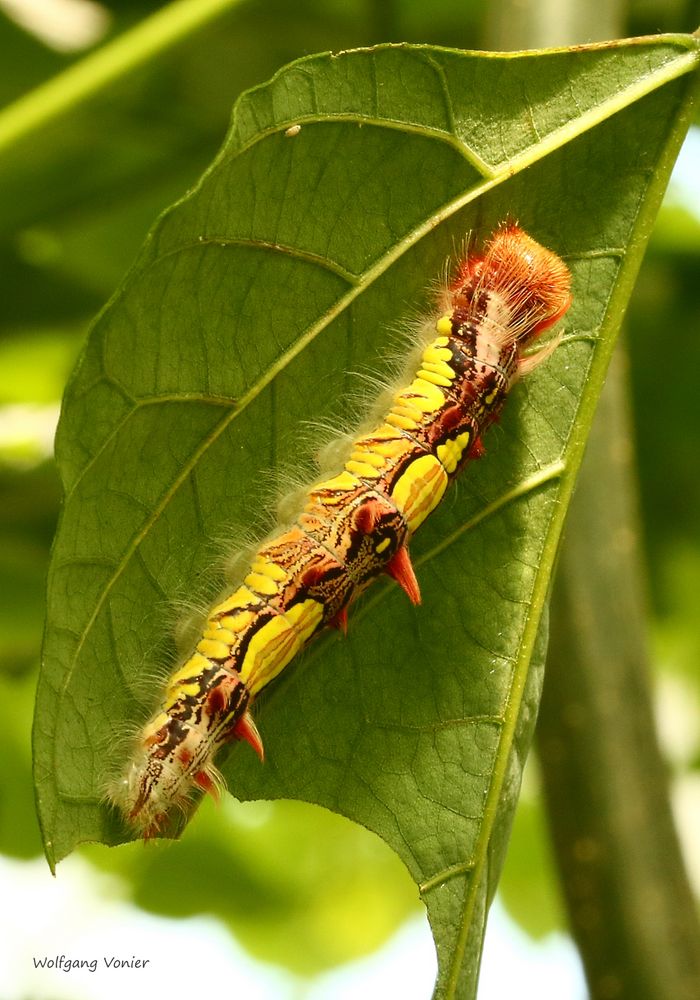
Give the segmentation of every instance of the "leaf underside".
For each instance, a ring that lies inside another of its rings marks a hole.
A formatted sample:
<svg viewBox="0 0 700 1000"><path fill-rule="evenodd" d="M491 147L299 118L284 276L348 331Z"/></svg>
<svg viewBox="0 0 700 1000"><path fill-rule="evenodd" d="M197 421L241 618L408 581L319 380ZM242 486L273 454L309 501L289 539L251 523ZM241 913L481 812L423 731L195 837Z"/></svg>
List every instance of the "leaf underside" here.
<svg viewBox="0 0 700 1000"><path fill-rule="evenodd" d="M440 957L437 996L473 996L488 901L493 896L536 714L546 639L540 625L566 502L621 313L670 164L697 55L692 38L662 37L539 54L492 55L413 46L389 46L302 59L238 101L223 150L196 188L160 219L126 280L96 322L66 394L56 447L66 498L50 572L48 618L34 732L37 799L47 855L52 866L82 841L122 842L128 835L100 799L116 738L150 714L159 692L155 671L173 661L175 609L219 590L217 559L233 525L271 525L270 470L293 470L313 456L314 425L357 420L370 398L360 373L386 374L401 322L432 310L431 286L471 230L483 237L507 216L566 258L574 275L574 298L562 342L551 359L515 390L502 423L487 437L487 457L470 468L412 545L424 603L413 609L394 585L377 583L350 616L350 637L324 634L259 702L256 713L268 756L263 768L244 745L233 747L224 769L231 791L242 799L292 797L320 803L372 829L397 851L422 890Z"/></svg>

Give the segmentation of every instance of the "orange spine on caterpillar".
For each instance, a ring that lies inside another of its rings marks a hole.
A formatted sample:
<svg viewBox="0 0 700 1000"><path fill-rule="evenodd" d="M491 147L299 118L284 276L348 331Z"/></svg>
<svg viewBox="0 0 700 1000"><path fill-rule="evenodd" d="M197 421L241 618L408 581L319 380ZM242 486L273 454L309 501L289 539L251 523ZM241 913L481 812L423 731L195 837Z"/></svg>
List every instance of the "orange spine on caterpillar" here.
<svg viewBox="0 0 700 1000"><path fill-rule="evenodd" d="M196 788L217 796L224 783L214 763L219 749L234 740L245 740L263 757L262 741L249 709L255 698L326 625L346 629L349 605L368 584L385 572L396 580L414 604L420 603L420 591L407 548L414 533L440 502L448 485L468 460L482 455L481 435L498 415L513 384L547 358L559 341L557 337L534 352L530 349L537 338L563 316L571 303L569 270L561 259L512 223L498 228L480 256L468 256L441 297L442 310L410 383L394 394L392 405L371 431L357 436L338 474L309 487L297 520L259 547L240 586L227 593L209 612L196 648L169 679L159 706L138 737L130 762L107 793L133 828L146 838L167 830L174 811L189 812Z"/></svg>

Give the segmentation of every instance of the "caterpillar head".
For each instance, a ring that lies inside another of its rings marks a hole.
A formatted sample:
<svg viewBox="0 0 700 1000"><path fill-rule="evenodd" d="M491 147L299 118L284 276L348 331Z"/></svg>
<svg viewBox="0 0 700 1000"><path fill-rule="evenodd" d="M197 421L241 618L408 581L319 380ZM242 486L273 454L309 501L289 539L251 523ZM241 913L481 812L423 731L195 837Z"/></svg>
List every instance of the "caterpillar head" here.
<svg viewBox="0 0 700 1000"><path fill-rule="evenodd" d="M489 312L489 304L496 295L502 305L503 320L509 342L516 342L520 351L530 345L539 335L562 317L571 304L571 276L568 267L556 254L544 247L513 223L506 223L495 232L481 256L468 258L461 266L451 287L453 307L479 316Z"/></svg>

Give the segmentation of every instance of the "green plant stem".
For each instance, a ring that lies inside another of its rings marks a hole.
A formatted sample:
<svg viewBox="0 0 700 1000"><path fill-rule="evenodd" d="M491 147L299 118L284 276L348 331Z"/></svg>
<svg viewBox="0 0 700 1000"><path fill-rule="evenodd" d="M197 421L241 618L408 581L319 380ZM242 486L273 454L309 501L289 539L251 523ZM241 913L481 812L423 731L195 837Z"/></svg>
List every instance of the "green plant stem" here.
<svg viewBox="0 0 700 1000"><path fill-rule="evenodd" d="M656 741L650 693L645 634L645 604L636 527L636 504L632 486L630 434L627 416L623 355L615 356L591 434L576 493L569 512L566 541L562 548L550 619L550 644L543 699L538 724L538 740L550 826L572 928L584 962L591 995L596 1000L689 1000L700 996L700 932L694 900L686 879L669 803L666 771Z"/></svg>
<svg viewBox="0 0 700 1000"><path fill-rule="evenodd" d="M156 13L16 101L0 112L0 152L57 117L95 95L100 89L126 75L186 38L193 32L240 3L242 0L177 0Z"/></svg>

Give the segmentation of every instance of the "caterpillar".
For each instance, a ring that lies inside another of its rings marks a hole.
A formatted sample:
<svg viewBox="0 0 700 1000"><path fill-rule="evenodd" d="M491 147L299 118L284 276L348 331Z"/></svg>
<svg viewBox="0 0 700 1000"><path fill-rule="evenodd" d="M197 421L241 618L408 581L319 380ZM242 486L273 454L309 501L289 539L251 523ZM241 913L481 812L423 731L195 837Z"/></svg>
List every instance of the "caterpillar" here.
<svg viewBox="0 0 700 1000"><path fill-rule="evenodd" d="M297 520L257 548L242 584L226 593L210 610L195 649L169 678L159 706L140 733L128 765L107 794L132 829L146 839L163 832L178 811L188 817L198 788L217 797L225 782L214 764L218 752L233 740L246 740L263 760L263 743L250 710L256 697L324 627L347 628L348 606L381 573L393 577L416 605L421 595L408 550L415 531L439 504L448 485L468 460L482 455L481 435L497 417L514 382L543 362L557 346L559 337L533 349L534 340L563 316L571 302L569 270L562 260L510 222L495 231L480 255L466 255L441 298L440 314L411 382L394 394L389 410L369 432L355 436L348 457L335 475L309 486Z"/></svg>

